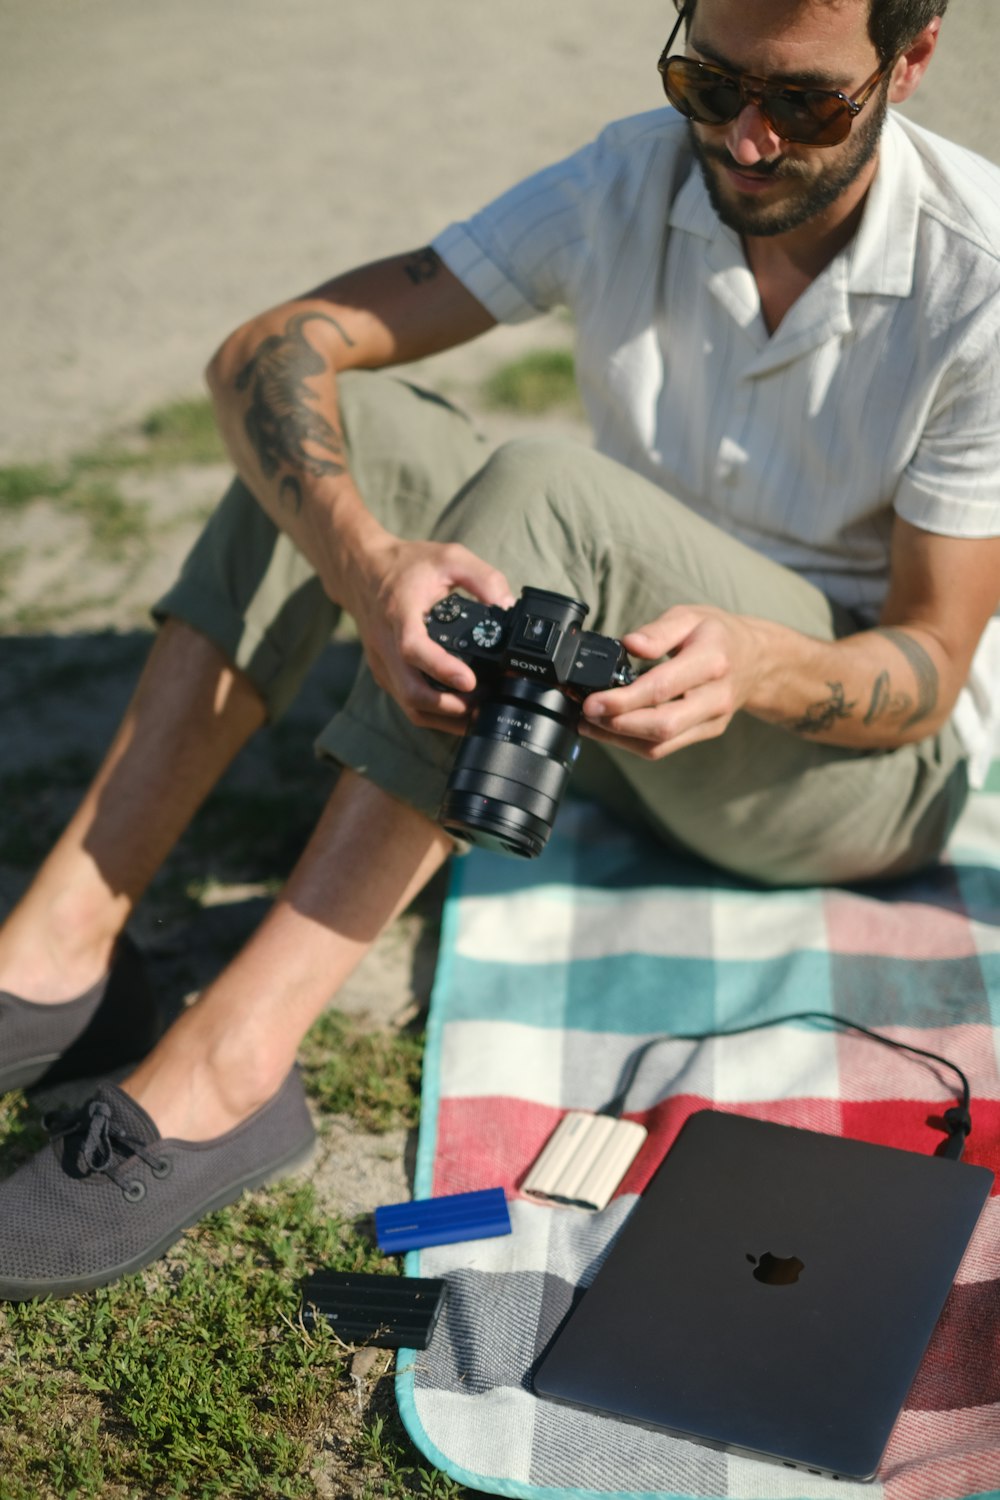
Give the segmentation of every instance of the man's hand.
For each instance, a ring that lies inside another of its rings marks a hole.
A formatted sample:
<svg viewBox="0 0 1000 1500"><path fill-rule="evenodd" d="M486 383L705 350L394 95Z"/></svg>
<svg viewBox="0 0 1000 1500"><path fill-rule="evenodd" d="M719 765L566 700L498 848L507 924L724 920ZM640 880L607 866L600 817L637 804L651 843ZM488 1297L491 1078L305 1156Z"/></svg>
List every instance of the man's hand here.
<svg viewBox="0 0 1000 1500"><path fill-rule="evenodd" d="M370 668L377 683L394 697L415 725L461 733L469 704L462 696L476 687L473 669L430 639L424 618L434 604L455 590L487 603L510 608L515 599L504 575L459 544L403 541L386 533L378 546L370 546L350 585L345 588L343 603L354 617ZM426 681L428 676L454 690L442 691Z"/></svg>
<svg viewBox="0 0 1000 1500"><path fill-rule="evenodd" d="M723 734L735 712L747 703L755 689L760 660L753 620L704 606L676 606L622 640L629 653L640 660L659 661L629 686L592 694L584 702L580 730L589 737L627 749L653 762L688 745Z"/></svg>
<svg viewBox="0 0 1000 1500"><path fill-rule="evenodd" d="M1000 538L960 539L925 532L897 517L893 533L891 586L877 626L833 640L813 637L772 621L702 606L678 606L622 639L633 656L658 663L629 686L591 695L585 700L580 727L585 734L655 761L683 747L721 734L740 709L783 730L825 743L864 750L892 749L937 733L951 714L985 624L997 607L1000 572Z"/></svg>

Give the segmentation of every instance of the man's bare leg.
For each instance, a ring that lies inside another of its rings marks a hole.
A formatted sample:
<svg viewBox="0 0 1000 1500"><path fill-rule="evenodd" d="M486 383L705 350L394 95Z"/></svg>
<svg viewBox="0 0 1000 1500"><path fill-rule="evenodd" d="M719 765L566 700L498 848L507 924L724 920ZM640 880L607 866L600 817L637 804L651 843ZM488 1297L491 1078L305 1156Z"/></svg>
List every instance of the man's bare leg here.
<svg viewBox="0 0 1000 1500"><path fill-rule="evenodd" d="M153 1117L163 1136L191 1140L212 1139L226 1132L274 1095L291 1068L302 1036L389 921L407 905L441 865L453 846L438 825L347 769L341 775L317 828L271 912L238 956L165 1035L123 1086Z"/></svg>
<svg viewBox="0 0 1000 1500"><path fill-rule="evenodd" d="M28 889L0 929L0 989L38 1002L63 1001L82 993L106 972L116 938L152 877L232 758L265 719L264 703L247 677L233 668L207 638L178 621L168 621L159 634L134 695L101 768L81 804Z"/></svg>

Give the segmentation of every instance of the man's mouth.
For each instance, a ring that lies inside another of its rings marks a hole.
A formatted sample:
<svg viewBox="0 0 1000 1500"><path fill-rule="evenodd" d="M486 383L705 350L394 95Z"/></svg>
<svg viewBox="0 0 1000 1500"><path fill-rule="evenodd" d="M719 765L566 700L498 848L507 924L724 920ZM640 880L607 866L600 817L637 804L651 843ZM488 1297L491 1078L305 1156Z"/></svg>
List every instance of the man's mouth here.
<svg viewBox="0 0 1000 1500"><path fill-rule="evenodd" d="M739 191L752 194L763 192L774 183L793 180L801 175L796 164L783 157L758 163L753 166L741 166L726 152L705 152L708 161L721 170L726 179Z"/></svg>
<svg viewBox="0 0 1000 1500"><path fill-rule="evenodd" d="M741 191L749 193L758 193L769 187L776 179L777 174L770 172L762 172L738 168L725 162L721 164L729 181Z"/></svg>

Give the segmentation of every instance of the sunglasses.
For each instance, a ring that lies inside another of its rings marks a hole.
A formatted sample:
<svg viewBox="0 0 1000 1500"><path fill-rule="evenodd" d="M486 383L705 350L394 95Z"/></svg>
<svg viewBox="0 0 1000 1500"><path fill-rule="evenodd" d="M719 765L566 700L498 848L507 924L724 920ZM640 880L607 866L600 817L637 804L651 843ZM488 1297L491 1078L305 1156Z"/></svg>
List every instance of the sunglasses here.
<svg viewBox="0 0 1000 1500"><path fill-rule="evenodd" d="M689 11L684 4L657 65L668 101L684 116L699 124L719 126L732 122L748 104L753 103L776 136L787 142L822 147L837 145L848 137L854 118L859 114L892 64L885 63L864 83L854 99L838 91L770 83L766 79L734 73L717 66L701 63L681 55L668 54Z"/></svg>

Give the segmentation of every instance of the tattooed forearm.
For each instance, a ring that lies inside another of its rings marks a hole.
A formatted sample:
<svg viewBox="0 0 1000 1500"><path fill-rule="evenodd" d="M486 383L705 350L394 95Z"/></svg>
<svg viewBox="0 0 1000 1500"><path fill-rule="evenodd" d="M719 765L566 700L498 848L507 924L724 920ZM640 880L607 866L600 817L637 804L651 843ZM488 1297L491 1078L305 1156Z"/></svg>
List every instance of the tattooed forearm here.
<svg viewBox="0 0 1000 1500"><path fill-rule="evenodd" d="M873 687L870 704L862 722L867 726L881 719L901 720L907 717L913 710L913 699L908 693L891 690L890 677L888 671L883 671L878 674Z"/></svg>
<svg viewBox="0 0 1000 1500"><path fill-rule="evenodd" d="M302 488L299 480L290 476L285 476L281 482L279 490L279 503L283 509L291 512L296 515L301 511L303 500Z"/></svg>
<svg viewBox="0 0 1000 1500"><path fill-rule="evenodd" d="M934 713L938 703L939 677L937 669L928 652L909 632L896 628L884 628L877 632L893 643L907 659L916 680L917 692L916 706L903 723L902 728L910 728Z"/></svg>
<svg viewBox="0 0 1000 1500"><path fill-rule="evenodd" d="M846 702L842 683L836 682L827 682L830 693L828 698L809 705L804 715L797 719L786 722L785 727L795 732L804 734L828 732L838 721L849 717L855 706L855 701Z"/></svg>
<svg viewBox="0 0 1000 1500"><path fill-rule="evenodd" d="M251 401L244 418L245 429L265 475L271 479L284 465L314 477L341 474L345 469L342 439L334 426L311 403L316 399L306 383L309 378L325 373L328 364L308 342L303 331L305 323L315 320L332 325L349 347L353 342L340 323L330 315L307 311L291 317L283 334L266 337L235 379L236 388L241 391L251 388ZM301 484L296 477L283 478L280 491L282 503L298 510L302 502Z"/></svg>
<svg viewBox="0 0 1000 1500"><path fill-rule="evenodd" d="M862 723L868 728L885 723L906 730L934 713L938 700L938 672L930 655L908 631L897 628L885 628L877 631L902 652L909 664L916 680L917 698L893 686L889 670L884 668L877 673ZM841 721L851 718L857 705L856 700L847 701L843 683L828 681L829 697L809 705L801 717L784 722L784 727L798 733L819 735L830 732Z"/></svg>
<svg viewBox="0 0 1000 1500"><path fill-rule="evenodd" d="M416 252L404 263L403 268L410 280L416 285L433 279L437 274L441 265L441 259L432 247L428 246Z"/></svg>

